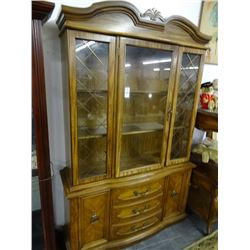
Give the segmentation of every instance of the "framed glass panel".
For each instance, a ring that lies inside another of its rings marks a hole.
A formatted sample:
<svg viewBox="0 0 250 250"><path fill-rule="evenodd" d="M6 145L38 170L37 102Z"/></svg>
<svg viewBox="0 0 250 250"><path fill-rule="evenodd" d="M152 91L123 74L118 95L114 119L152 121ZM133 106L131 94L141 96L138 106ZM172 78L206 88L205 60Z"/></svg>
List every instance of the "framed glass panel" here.
<svg viewBox="0 0 250 250"><path fill-rule="evenodd" d="M108 84L109 47L109 43L82 39L77 38L75 42L76 81L77 87L77 119L78 141L78 170L79 178L82 179L95 176L101 176L106 174L107 170L107 120Z"/></svg>
<svg viewBox="0 0 250 250"><path fill-rule="evenodd" d="M163 142L165 114L167 102L170 75L173 51L158 48L142 47L131 45L126 45L125 63L124 68L123 103L121 133L120 170L123 171L155 164L160 164L161 160L162 142Z"/></svg>
<svg viewBox="0 0 250 250"><path fill-rule="evenodd" d="M181 69L179 83L178 87L177 100L173 132L171 151L171 159L183 158L187 157L188 150L190 137L190 130L192 115L193 115L195 94L197 85L198 77L201 55L189 53L183 53L181 65Z"/></svg>

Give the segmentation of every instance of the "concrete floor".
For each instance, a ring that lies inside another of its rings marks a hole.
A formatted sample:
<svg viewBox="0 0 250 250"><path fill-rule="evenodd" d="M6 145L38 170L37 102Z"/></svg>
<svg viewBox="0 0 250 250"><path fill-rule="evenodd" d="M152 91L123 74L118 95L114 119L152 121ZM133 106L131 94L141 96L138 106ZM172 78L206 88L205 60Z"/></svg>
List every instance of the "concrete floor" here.
<svg viewBox="0 0 250 250"><path fill-rule="evenodd" d="M205 236L206 229L206 225L204 221L199 217L193 213L189 213L186 219L180 222L165 229L153 236L139 243L129 247L123 249L125 250L181 250L189 245ZM218 223L215 223L212 227L212 232L218 228Z"/></svg>

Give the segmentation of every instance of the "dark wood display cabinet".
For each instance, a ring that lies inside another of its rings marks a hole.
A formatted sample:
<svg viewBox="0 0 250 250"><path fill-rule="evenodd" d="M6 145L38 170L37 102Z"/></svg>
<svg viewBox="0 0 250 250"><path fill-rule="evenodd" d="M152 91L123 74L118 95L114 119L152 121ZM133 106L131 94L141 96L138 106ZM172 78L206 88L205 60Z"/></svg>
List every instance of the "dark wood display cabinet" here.
<svg viewBox="0 0 250 250"><path fill-rule="evenodd" d="M212 224L218 220L218 164L211 160L207 163L203 163L201 160L201 155L195 153L191 153L190 160L198 166L192 171L191 179L191 183L189 191L188 202L188 208L192 210L206 221L207 225L207 234L211 233L211 228ZM218 132L218 113L216 113L204 110L198 110L197 114L196 123L196 127L205 131L213 131Z"/></svg>
<svg viewBox="0 0 250 250"><path fill-rule="evenodd" d="M65 100L65 120L66 136L72 141L69 150L71 157L71 164L61 171L62 179L67 200L67 244L70 249L102 249L121 248L140 240L155 233L169 225L186 217L185 212L191 171L194 166L189 160L205 54L210 37L201 33L195 25L183 17L175 16L165 19L152 9L142 15L132 4L122 1L106 1L96 3L87 8L76 8L63 6L57 21L60 32Z"/></svg>

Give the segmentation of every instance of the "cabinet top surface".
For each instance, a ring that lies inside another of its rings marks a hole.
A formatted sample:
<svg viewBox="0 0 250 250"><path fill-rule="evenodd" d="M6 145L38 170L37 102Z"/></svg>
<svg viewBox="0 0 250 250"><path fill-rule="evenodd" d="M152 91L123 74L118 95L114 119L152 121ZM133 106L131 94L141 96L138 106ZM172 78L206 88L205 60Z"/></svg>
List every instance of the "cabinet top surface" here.
<svg viewBox="0 0 250 250"><path fill-rule="evenodd" d="M133 4L123 1L106 1L102 2L98 2L87 8L81 8L71 7L63 5L59 16L57 20L57 24L61 32L66 28L88 31L112 35L119 35L137 38L141 38L147 40L152 40L197 48L207 49L206 44L210 41L211 37L200 32L198 27L184 17L178 16L172 16L168 18L163 18L158 10L154 9L149 9L143 15Z"/></svg>
<svg viewBox="0 0 250 250"><path fill-rule="evenodd" d="M218 112L213 112L205 110L199 109L197 110L196 125L195 123L196 128L201 129L205 131L213 131L218 132Z"/></svg>

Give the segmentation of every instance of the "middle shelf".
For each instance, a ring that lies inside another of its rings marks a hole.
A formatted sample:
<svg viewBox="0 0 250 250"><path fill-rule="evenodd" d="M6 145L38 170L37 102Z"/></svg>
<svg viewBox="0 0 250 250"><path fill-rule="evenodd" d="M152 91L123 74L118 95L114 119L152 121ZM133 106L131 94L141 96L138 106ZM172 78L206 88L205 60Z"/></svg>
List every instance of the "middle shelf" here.
<svg viewBox="0 0 250 250"><path fill-rule="evenodd" d="M164 128L163 124L155 122L148 122L146 123L135 123L125 124L122 129L122 135L126 135L141 134L147 133L156 132L163 129ZM78 130L78 139L80 140L84 139L99 138L107 136L107 128L103 126L91 128L83 127L79 127ZM174 130L184 129L188 129L188 127L186 126L176 126L175 125Z"/></svg>
<svg viewBox="0 0 250 250"><path fill-rule="evenodd" d="M125 124L122 129L122 135L140 134L153 132L156 131L161 130L163 129L163 125L159 123L155 122L148 122L146 123L135 123ZM78 139L89 139L94 138L105 137L107 134L107 128L103 126L91 128L83 127L79 127L78 130Z"/></svg>

